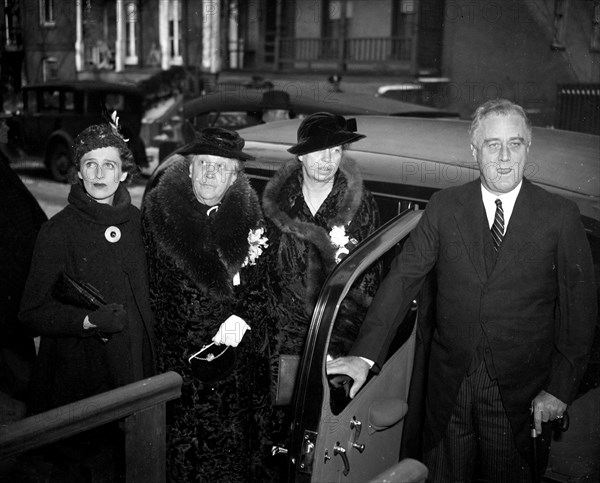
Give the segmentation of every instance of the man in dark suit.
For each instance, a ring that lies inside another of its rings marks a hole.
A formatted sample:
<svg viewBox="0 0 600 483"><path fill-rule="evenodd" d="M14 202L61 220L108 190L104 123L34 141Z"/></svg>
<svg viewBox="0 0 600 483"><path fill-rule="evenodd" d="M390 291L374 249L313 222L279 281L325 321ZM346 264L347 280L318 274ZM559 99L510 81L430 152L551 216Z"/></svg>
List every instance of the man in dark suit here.
<svg viewBox="0 0 600 483"><path fill-rule="evenodd" d="M576 205L529 182L523 175L531 139L531 126L522 107L501 99L487 102L477 109L471 128L471 148L480 170L480 180L434 193L422 218L380 288L367 315L350 356L329 362L327 373L346 374L355 379L349 396L353 397L365 381L372 363L382 364L396 326L419 291L427 274L433 270L437 283L437 314L430 352L423 455L433 482L468 481L477 476L487 481L531 481L531 447L529 421L533 409L536 433L542 433L542 424L561 417L573 399L586 366L596 320L596 302L590 250Z"/></svg>

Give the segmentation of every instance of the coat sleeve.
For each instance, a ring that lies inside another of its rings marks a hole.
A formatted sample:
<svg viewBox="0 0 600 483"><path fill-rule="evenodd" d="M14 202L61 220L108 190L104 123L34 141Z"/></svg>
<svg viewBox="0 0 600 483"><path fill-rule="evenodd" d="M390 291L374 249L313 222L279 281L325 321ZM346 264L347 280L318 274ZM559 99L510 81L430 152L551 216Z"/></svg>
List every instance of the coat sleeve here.
<svg viewBox="0 0 600 483"><path fill-rule="evenodd" d="M569 202L562 214L562 221L556 256L559 295L558 296L558 311L555 322L555 347L552 372L546 391L568 404L573 401L587 364L597 320L597 298L593 272L593 262L590 249L577 207Z"/></svg>
<svg viewBox="0 0 600 483"><path fill-rule="evenodd" d="M65 270L67 257L66 250L67 245L62 228L59 224L50 221L43 226L36 241L30 270L23 295L18 318L36 335L88 337L95 334L95 330L84 330L83 325L84 318L89 311L73 306L60 303L51 296L53 286L61 272Z"/></svg>
<svg viewBox="0 0 600 483"><path fill-rule="evenodd" d="M399 255L394 258L388 274L381 284L365 318L356 341L350 353L353 355L362 356L374 361L381 367L395 332L402 321L411 303L417 295L427 275L436 264L439 244L438 222L439 208L438 196L433 195L419 223L410 236Z"/></svg>

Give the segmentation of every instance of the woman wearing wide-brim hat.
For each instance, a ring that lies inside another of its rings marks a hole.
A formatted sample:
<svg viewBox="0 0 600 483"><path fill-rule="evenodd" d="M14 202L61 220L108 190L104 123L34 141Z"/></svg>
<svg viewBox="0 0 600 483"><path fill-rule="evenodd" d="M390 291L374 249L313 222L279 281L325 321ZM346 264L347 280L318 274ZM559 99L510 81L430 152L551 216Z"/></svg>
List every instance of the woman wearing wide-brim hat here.
<svg viewBox="0 0 600 483"><path fill-rule="evenodd" d="M244 141L237 133L223 128L211 127L198 132L194 140L180 148L154 188L146 194L142 208L143 232L147 252L152 304L156 318L156 347L159 372L175 370L183 376L182 397L169 405L167 416L167 472L169 481L180 483L191 481L219 481L236 482L267 481L260 458L266 458L270 449L258 440L261 415L260 399L266 399L269 389L268 361L265 346L265 333L257 304L248 303L245 291L250 273L267 240L262 235L262 216L259 200L243 171L244 162L254 158L243 151Z"/></svg>
<svg viewBox="0 0 600 483"><path fill-rule="evenodd" d="M268 280L277 328L272 349L273 354L301 354L317 296L326 278L338 262L379 226L379 213L372 195L364 186L358 166L346 153L347 146L364 138L363 134L358 133L355 120L325 112L319 112L306 117L300 125L297 134L297 143L287 150L295 157L287 161L266 185L263 195L263 209L267 222L269 245L261 264L265 271L264 279ZM329 349L331 356L347 353L358 330L362 316L377 288L379 277L377 271L368 273L357 282L344 302L334 328Z"/></svg>

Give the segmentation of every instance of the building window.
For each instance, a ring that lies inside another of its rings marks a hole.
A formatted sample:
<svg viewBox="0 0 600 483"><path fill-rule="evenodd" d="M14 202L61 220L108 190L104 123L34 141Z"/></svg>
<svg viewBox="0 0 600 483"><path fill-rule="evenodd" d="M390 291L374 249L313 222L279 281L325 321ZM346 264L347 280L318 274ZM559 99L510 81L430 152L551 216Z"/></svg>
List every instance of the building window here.
<svg viewBox="0 0 600 483"><path fill-rule="evenodd" d="M39 0L40 14L40 24L43 26L54 26L55 24L54 4L54 0Z"/></svg>
<svg viewBox="0 0 600 483"><path fill-rule="evenodd" d="M353 2L350 0L324 0L322 4L322 19L321 30L322 38L320 55L322 59L338 59L340 51L340 42L343 42L342 37L346 37L350 22L353 16Z"/></svg>
<svg viewBox="0 0 600 483"><path fill-rule="evenodd" d="M44 83L58 78L58 60L54 57L48 57L42 60L42 76Z"/></svg>
<svg viewBox="0 0 600 483"><path fill-rule="evenodd" d="M7 50L10 50L18 48L22 48L23 44L21 24L21 20L20 5L18 1L14 0L10 1L6 0L4 2L4 23L6 29L4 35L4 45Z"/></svg>
<svg viewBox="0 0 600 483"><path fill-rule="evenodd" d="M126 53L125 58L125 63L130 65L138 63L137 48L137 25L138 15L137 4L134 2L129 2L126 4L125 27L125 49Z"/></svg>
<svg viewBox="0 0 600 483"><path fill-rule="evenodd" d="M397 0L393 2L392 19L392 37L391 54L392 58L399 60L410 60L412 52L415 33L416 31L417 12L415 0Z"/></svg>
<svg viewBox="0 0 600 483"><path fill-rule="evenodd" d="M177 65L181 65L183 61L181 49L181 0L173 0L169 2L168 13L168 35L169 55L171 59L171 63Z"/></svg>
<svg viewBox="0 0 600 483"><path fill-rule="evenodd" d="M591 36L590 51L598 53L600 52L600 0L594 0L594 8L592 20L592 29Z"/></svg>
<svg viewBox="0 0 600 483"><path fill-rule="evenodd" d="M567 0L554 0L554 37L551 46L553 50L565 50L564 38L566 29L568 5L569 1Z"/></svg>

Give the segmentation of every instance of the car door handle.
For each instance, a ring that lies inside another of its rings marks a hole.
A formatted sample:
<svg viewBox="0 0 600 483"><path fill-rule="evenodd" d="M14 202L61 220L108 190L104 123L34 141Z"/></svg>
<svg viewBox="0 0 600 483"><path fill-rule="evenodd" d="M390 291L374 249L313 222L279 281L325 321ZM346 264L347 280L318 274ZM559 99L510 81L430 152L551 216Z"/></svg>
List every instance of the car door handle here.
<svg viewBox="0 0 600 483"><path fill-rule="evenodd" d="M333 447L333 452L335 456L339 455L342 458L344 466L343 475L346 476L348 475L350 471L350 467L348 458L346 452L346 451L343 447L339 446L339 442Z"/></svg>
<svg viewBox="0 0 600 483"><path fill-rule="evenodd" d="M360 444L357 442L361 432L362 426L362 422L353 417L353 418L350 422L350 427L354 432L354 440L352 443L352 447L356 449L361 453L365 450L365 444Z"/></svg>

